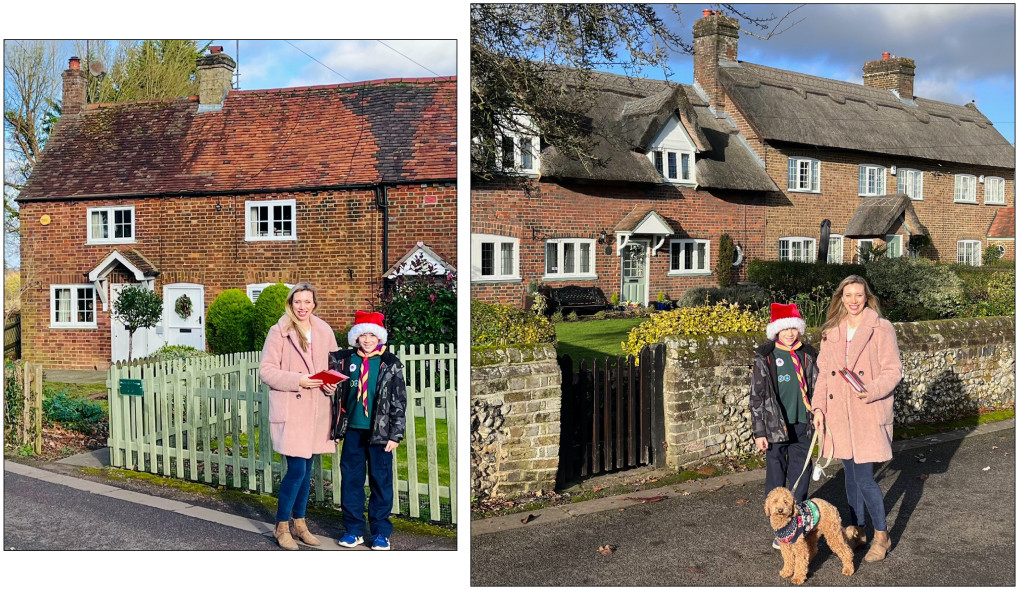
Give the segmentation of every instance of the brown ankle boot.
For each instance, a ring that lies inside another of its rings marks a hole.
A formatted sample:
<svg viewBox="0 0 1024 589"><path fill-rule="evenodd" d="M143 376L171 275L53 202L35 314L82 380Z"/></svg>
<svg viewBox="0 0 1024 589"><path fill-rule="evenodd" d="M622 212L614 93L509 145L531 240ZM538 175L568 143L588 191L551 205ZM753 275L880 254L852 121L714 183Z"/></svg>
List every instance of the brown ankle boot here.
<svg viewBox="0 0 1024 589"><path fill-rule="evenodd" d="M286 550L297 550L298 546L291 535L289 528L289 522L285 521L286 522L277 522L274 535L277 540L280 547Z"/></svg>
<svg viewBox="0 0 1024 589"><path fill-rule="evenodd" d="M305 518L292 519L294 535L299 538L302 542L310 546L318 546L322 543L308 529Z"/></svg>
<svg viewBox="0 0 1024 589"><path fill-rule="evenodd" d="M883 560L888 552L891 548L891 541L887 532L875 530L870 549L864 558L864 562L875 562Z"/></svg>
<svg viewBox="0 0 1024 589"><path fill-rule="evenodd" d="M846 527L844 530L844 536L852 549L856 549L866 544L866 534L863 526L855 526L851 525Z"/></svg>

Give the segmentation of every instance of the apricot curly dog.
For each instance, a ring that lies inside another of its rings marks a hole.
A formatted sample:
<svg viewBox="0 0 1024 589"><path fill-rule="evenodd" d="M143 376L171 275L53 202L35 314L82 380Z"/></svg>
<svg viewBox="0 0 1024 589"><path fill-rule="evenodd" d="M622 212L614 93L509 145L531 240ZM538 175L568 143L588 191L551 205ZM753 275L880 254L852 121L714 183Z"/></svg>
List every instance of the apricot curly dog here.
<svg viewBox="0 0 1024 589"><path fill-rule="evenodd" d="M793 584L803 584L806 579L810 560L816 555L819 537L823 534L829 547L842 560L844 576L854 574L853 553L844 535L839 512L833 505L822 499L816 498L797 504L791 492L783 486L772 490L767 496L764 509L780 545L783 558L783 569L779 572L782 578L791 578Z"/></svg>

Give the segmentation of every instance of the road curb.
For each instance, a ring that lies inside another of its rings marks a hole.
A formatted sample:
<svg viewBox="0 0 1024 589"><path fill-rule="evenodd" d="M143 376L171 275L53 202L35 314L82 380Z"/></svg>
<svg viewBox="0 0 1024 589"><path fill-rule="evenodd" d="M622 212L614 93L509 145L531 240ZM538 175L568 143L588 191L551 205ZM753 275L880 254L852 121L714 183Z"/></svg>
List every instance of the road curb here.
<svg viewBox="0 0 1024 589"><path fill-rule="evenodd" d="M691 481L631 493L548 507L535 510L477 520L473 520L470 525L470 536L490 534L528 526L542 525L589 514L621 509L643 504L647 500L661 496L666 498L683 497L699 492L713 492L727 485L740 485L764 482L765 468L750 471ZM1015 417L970 428L963 428L907 440L895 441L892 446L894 454L956 440L1015 428ZM827 474L834 475L842 466L834 460Z"/></svg>

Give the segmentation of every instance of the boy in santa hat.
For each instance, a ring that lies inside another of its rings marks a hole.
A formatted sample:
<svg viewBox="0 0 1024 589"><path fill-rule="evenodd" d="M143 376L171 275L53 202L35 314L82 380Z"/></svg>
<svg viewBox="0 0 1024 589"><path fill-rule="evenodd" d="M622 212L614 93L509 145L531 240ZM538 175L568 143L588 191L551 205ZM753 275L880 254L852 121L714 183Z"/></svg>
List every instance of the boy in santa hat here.
<svg viewBox="0 0 1024 589"><path fill-rule="evenodd" d="M331 367L350 378L340 384L334 399L332 437L343 442L341 457L341 486L343 523L347 532L337 542L343 547L354 547L363 543L366 520L364 516L366 497L363 484L369 467L370 498L368 507L370 544L372 550L390 550L390 538L393 528L390 516L393 500L392 463L395 449L403 439L405 426L406 388L402 363L385 346L388 336L382 313L356 311L354 325L349 332L348 340L352 348L331 353Z"/></svg>
<svg viewBox="0 0 1024 589"><path fill-rule="evenodd" d="M803 471L813 433L811 402L812 390L817 374L817 350L799 340L807 328L796 304L771 304L770 310L771 319L766 329L769 341L757 348L755 353L750 398L752 428L757 448L766 453L765 497L773 489L780 486L790 488L795 484L794 499L799 503L807 499L811 469ZM773 547L779 548L777 541L773 541Z"/></svg>

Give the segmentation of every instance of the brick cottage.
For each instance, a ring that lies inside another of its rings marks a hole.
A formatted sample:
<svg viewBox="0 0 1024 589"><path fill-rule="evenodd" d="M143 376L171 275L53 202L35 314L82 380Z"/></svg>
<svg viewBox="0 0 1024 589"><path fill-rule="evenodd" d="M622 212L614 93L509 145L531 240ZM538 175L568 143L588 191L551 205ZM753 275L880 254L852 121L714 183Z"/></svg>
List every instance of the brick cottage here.
<svg viewBox="0 0 1024 589"><path fill-rule="evenodd" d="M63 114L19 200L22 223L23 357L53 369L101 369L127 356L127 335L121 323L111 320L110 307L125 284L140 284L163 296L164 318L155 329L138 331L132 344L135 357L152 352L167 342L205 348L204 317L209 304L226 288L244 289L253 299L269 283L309 281L319 288L319 315L337 330L347 329L355 310L370 307L398 261L416 253L441 271L452 268L456 258L456 81L454 77L383 80L323 86L245 91L230 90L235 62L216 47L198 60L199 97L118 104L86 104L86 75L76 57L64 73ZM173 309L183 294L193 300L193 312L183 319Z"/></svg>

